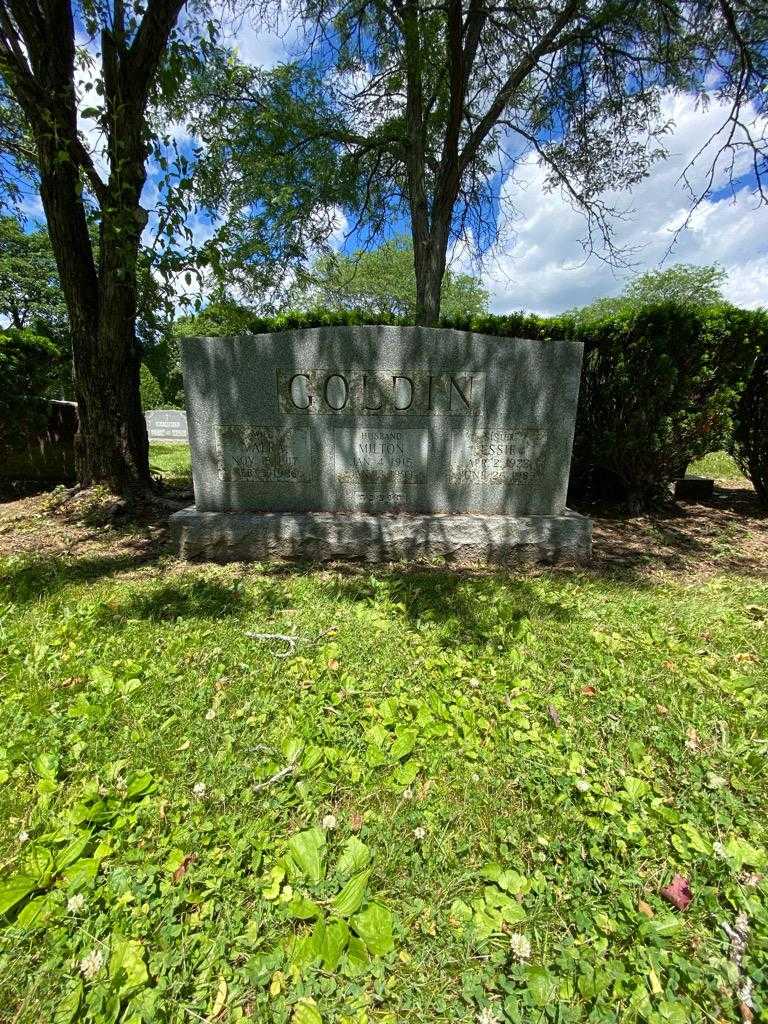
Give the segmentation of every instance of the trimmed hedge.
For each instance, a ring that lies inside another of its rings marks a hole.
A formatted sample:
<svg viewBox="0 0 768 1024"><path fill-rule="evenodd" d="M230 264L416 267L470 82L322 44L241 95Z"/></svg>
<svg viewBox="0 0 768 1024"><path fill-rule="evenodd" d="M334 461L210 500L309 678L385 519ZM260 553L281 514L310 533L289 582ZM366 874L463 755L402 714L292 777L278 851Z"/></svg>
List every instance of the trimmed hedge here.
<svg viewBox="0 0 768 1024"><path fill-rule="evenodd" d="M682 475L691 461L727 446L732 428L732 415L756 353L768 337L768 314L725 307L695 311L668 304L613 316L601 322L575 327L568 335L584 342L585 351L572 471L572 488L575 498L621 498L635 511L666 498L669 482Z"/></svg>
<svg viewBox="0 0 768 1024"><path fill-rule="evenodd" d="M732 449L738 465L753 483L759 499L764 506L768 507L768 346L756 359L753 369L736 410Z"/></svg>
<svg viewBox="0 0 768 1024"><path fill-rule="evenodd" d="M549 318L519 313L504 316L486 315L470 319L442 319L439 326L497 336L577 340L584 343L584 360L571 477L571 493L575 500L620 499L637 511L667 497L669 483L683 473L691 461L727 445L731 433L733 412L757 352L768 344L768 313L725 306L693 311L670 303L634 311L626 310L586 324L571 315ZM402 319L377 319L358 311L325 311L289 312L269 318L246 315L240 308L234 320L223 306L184 324L188 334L269 333L323 326L410 325Z"/></svg>

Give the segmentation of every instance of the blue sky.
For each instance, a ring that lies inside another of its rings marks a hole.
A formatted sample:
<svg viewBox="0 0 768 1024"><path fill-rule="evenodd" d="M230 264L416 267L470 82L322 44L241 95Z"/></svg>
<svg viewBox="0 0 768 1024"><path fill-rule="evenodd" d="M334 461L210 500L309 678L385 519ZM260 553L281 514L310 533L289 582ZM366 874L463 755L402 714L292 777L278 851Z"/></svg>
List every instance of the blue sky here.
<svg viewBox="0 0 768 1024"><path fill-rule="evenodd" d="M456 247L450 256L453 269L479 273L490 293L492 309L497 312L523 309L546 314L585 304L598 297L620 293L628 276L679 262L698 264L719 263L727 272L726 296L741 306L768 306L768 208L759 206L748 173L734 191L723 189L697 209L686 228L675 238L675 232L687 217L691 197L679 177L691 158L723 120L725 109L714 100L707 110L697 109L691 96L667 96L662 111L675 125L666 142L670 157L656 164L649 177L629 192L608 198L626 213L616 224L616 240L632 252L631 268L617 270L583 249L584 221L558 191L546 191L544 172L533 158L524 161L502 185L502 196L514 213L505 221L502 239L478 268L465 248ZM296 39L291 32L264 32L245 19L232 28L226 41L237 48L243 60L269 68L289 56ZM340 248L353 249L357 239L347 233L348 224L342 211L335 211L337 229L331 243ZM189 224L199 241L212 232L208 217L198 216ZM692 187L703 182L708 163L706 152L692 171ZM30 195L25 205L28 215L42 217L38 197ZM142 203L152 212L154 188L151 176ZM82 125L95 149L99 143L87 121ZM181 146L188 144L184 125L177 126ZM392 224L392 233L407 231L407 223Z"/></svg>
<svg viewBox="0 0 768 1024"><path fill-rule="evenodd" d="M543 171L534 159L527 160L502 187L503 197L515 209L500 244L486 258L479 271L491 294L492 309L498 312L525 309L542 313L555 313L622 290L628 276L679 262L698 264L718 263L728 272L727 297L744 307L768 306L768 207L760 207L753 189L753 180L747 172L735 192L723 188L700 206L675 242L675 233L690 212L690 196L679 176L704 142L724 120L725 107L713 100L707 110L697 109L693 96L669 96L664 99L663 115L673 121L674 129L666 141L670 157L654 166L649 177L631 192L613 196L616 206L627 212L616 226L617 241L633 253L630 269L615 270L596 256L587 257L583 245L585 222L559 192L546 192ZM244 21L230 39L245 60L268 68L286 57L294 41L291 31L263 32ZM453 253L452 267L478 272L467 252L458 247ZM692 187L702 184L709 163L705 152L689 176ZM337 245L354 248L354 238L344 238L345 223L340 214ZM403 231L403 223L393 226L393 231ZM720 176L719 185L726 186L725 176Z"/></svg>

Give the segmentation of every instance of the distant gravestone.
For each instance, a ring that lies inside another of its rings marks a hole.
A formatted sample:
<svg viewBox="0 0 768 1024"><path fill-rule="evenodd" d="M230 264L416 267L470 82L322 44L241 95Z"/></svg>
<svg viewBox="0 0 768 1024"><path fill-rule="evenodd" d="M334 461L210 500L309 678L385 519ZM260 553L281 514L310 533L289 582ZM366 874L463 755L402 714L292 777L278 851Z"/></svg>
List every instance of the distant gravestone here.
<svg viewBox="0 0 768 1024"><path fill-rule="evenodd" d="M187 413L182 410L151 410L145 413L149 441L173 441L181 443L188 443Z"/></svg>
<svg viewBox="0 0 768 1024"><path fill-rule="evenodd" d="M234 559L279 556L318 558L355 557L371 560L424 556L474 561L587 557L591 541L591 522L565 508L583 346L575 342L508 339L452 330L371 326L302 330L270 335L183 339L181 345L189 418L195 505L171 518L184 555Z"/></svg>
<svg viewBox="0 0 768 1024"><path fill-rule="evenodd" d="M38 481L50 483L67 483L75 480L75 465L74 442L78 427L77 403L54 400L31 400L21 415L11 423L0 423L0 479L20 481Z"/></svg>

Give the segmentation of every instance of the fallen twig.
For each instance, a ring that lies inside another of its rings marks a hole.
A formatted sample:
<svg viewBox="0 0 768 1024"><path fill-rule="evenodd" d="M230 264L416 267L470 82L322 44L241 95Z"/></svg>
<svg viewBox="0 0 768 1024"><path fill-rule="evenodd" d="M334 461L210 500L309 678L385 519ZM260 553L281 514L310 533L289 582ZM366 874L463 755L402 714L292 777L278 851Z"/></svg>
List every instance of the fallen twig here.
<svg viewBox="0 0 768 1024"><path fill-rule="evenodd" d="M297 642L297 638L288 635L275 633L263 633L247 632L245 636L252 639L263 640L279 640L289 645L287 650L282 653L276 652L275 657L286 658L295 652Z"/></svg>
<svg viewBox="0 0 768 1024"><path fill-rule="evenodd" d="M296 767L296 763L291 763L276 773L270 778L253 786L253 791L256 792L260 791L280 781L295 771Z"/></svg>

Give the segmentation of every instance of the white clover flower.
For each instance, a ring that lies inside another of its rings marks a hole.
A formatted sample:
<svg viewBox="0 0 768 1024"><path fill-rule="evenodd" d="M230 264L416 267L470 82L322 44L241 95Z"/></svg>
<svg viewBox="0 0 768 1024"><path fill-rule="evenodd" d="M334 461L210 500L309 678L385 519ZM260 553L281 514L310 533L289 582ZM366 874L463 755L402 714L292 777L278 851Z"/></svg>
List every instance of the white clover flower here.
<svg viewBox="0 0 768 1024"><path fill-rule="evenodd" d="M414 793L412 787L407 787L403 793L403 797L405 800L409 800L413 799Z"/></svg>
<svg viewBox="0 0 768 1024"><path fill-rule="evenodd" d="M202 800L206 795L207 791L207 785L203 782L197 782L193 787L192 791L194 796Z"/></svg>
<svg viewBox="0 0 768 1024"><path fill-rule="evenodd" d="M22 845L29 841L30 837L29 833L25 829L18 834L17 840L20 845Z"/></svg>
<svg viewBox="0 0 768 1024"><path fill-rule="evenodd" d="M79 962L79 968L84 977L89 980L95 977L101 969L104 963L104 954L99 950L93 950Z"/></svg>
<svg viewBox="0 0 768 1024"><path fill-rule="evenodd" d="M83 894L76 894L69 898L67 905L67 911L71 913L77 913L82 910L85 904L85 898Z"/></svg>
<svg viewBox="0 0 768 1024"><path fill-rule="evenodd" d="M499 1019L493 1012L493 1011L486 1007L479 1014L477 1018L477 1024L500 1024Z"/></svg>
<svg viewBox="0 0 768 1024"><path fill-rule="evenodd" d="M514 957L519 961L527 961L531 955L531 944L528 938L524 934L516 933L510 937L510 950Z"/></svg>
<svg viewBox="0 0 768 1024"><path fill-rule="evenodd" d="M583 779L578 779L575 783L575 787L578 791L583 793L587 792L590 788L590 784L587 780Z"/></svg>
<svg viewBox="0 0 768 1024"><path fill-rule="evenodd" d="M328 814L323 817L322 822L322 828L326 830L331 830L336 828L337 824L337 820L334 814Z"/></svg>
<svg viewBox="0 0 768 1024"><path fill-rule="evenodd" d="M209 721L213 720L216 716L217 713L214 707L212 707L205 713L205 720Z"/></svg>
<svg viewBox="0 0 768 1024"><path fill-rule="evenodd" d="M415 828L413 834L417 841L421 841L426 838L427 832L425 828L420 826Z"/></svg>

